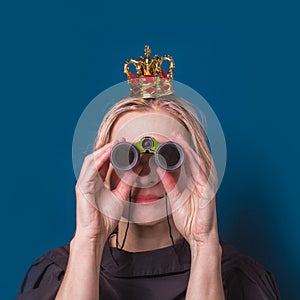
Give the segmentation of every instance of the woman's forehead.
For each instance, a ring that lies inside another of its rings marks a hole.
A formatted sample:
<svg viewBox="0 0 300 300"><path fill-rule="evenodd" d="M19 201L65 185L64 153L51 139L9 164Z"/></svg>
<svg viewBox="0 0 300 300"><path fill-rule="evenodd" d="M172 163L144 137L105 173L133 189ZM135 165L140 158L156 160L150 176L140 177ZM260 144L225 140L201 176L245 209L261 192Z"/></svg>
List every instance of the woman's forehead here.
<svg viewBox="0 0 300 300"><path fill-rule="evenodd" d="M162 139L171 140L171 135L173 132L181 134L186 140L190 140L190 135L186 129L181 123L168 113L160 112L151 112L145 111L143 112L130 112L125 114L121 116L114 126L111 137L112 140L118 139L123 137L130 142L134 142L145 136L151 136L156 137Z"/></svg>

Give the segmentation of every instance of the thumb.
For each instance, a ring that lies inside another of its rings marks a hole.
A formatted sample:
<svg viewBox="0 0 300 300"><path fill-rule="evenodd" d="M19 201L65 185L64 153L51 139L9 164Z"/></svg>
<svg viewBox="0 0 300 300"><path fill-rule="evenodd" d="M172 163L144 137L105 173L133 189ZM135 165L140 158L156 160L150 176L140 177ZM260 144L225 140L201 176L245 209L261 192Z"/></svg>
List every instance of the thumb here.
<svg viewBox="0 0 300 300"><path fill-rule="evenodd" d="M177 183L174 178L171 174L165 171L160 168L157 168L157 172L160 178L167 195L170 201L171 208L173 209L177 201L178 202L179 201L181 197L181 193L178 187Z"/></svg>
<svg viewBox="0 0 300 300"><path fill-rule="evenodd" d="M123 175L119 182L117 186L113 191L113 194L121 200L126 200L129 198L129 194L133 184L136 180L140 173L142 169L142 166L137 166L133 172L133 170L127 171L122 174Z"/></svg>

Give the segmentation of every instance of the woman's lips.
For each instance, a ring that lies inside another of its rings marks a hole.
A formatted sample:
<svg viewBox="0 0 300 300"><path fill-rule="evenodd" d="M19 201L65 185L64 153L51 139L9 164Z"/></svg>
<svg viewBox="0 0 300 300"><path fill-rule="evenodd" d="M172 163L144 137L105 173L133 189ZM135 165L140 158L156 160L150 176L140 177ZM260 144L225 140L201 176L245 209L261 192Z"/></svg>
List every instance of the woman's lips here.
<svg viewBox="0 0 300 300"><path fill-rule="evenodd" d="M162 196L160 196L148 194L149 195L137 195L132 198L133 199L135 203L149 203L154 202L162 198Z"/></svg>

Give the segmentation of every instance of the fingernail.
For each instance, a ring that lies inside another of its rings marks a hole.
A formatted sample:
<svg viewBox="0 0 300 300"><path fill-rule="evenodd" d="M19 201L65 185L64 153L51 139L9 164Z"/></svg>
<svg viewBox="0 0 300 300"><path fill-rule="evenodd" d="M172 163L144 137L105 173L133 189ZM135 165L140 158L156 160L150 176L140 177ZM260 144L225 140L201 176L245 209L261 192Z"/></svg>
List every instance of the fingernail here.
<svg viewBox="0 0 300 300"><path fill-rule="evenodd" d="M156 170L159 176L162 177L163 177L163 176L165 173L165 171L160 168L157 168Z"/></svg>
<svg viewBox="0 0 300 300"><path fill-rule="evenodd" d="M112 142L109 148L111 148L120 142L117 140L116 140Z"/></svg>

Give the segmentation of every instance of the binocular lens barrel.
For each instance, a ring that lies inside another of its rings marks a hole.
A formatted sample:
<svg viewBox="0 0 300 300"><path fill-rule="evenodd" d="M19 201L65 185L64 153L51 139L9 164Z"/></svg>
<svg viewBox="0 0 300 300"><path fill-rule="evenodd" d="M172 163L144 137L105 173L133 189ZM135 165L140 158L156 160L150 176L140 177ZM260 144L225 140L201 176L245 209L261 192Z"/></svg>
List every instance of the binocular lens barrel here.
<svg viewBox="0 0 300 300"><path fill-rule="evenodd" d="M184 152L182 148L179 144L172 142L167 142L160 145L155 153L155 160L158 166L165 170L170 171L174 170L178 168L183 164L184 160ZM127 142L121 142L114 146L111 152L110 157L111 162L115 168L121 170L126 171L130 170L138 163L139 157L139 152L137 148L133 145ZM152 148L153 144L151 140L144 140L145 144L142 145L145 150Z"/></svg>
<svg viewBox="0 0 300 300"><path fill-rule="evenodd" d="M112 150L110 155L110 159L114 167L117 169L125 171L131 170L137 163L139 158L139 154L138 151L135 146L127 142L121 142L114 146Z"/></svg>
<svg viewBox="0 0 300 300"><path fill-rule="evenodd" d="M170 171L174 170L178 168L183 164L184 160L184 152L181 146L180 145L173 142L168 142L161 145L160 146L157 150L157 152L155 158L157 162L157 163L161 168L165 170Z"/></svg>

